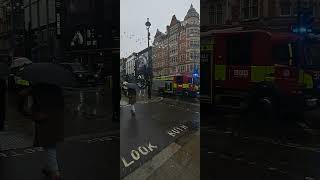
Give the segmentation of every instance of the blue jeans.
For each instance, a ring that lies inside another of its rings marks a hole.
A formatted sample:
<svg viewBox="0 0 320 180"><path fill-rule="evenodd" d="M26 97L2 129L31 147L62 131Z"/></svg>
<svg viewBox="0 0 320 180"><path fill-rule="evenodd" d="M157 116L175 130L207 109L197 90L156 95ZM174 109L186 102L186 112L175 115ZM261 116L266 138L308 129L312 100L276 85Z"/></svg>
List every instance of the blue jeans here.
<svg viewBox="0 0 320 180"><path fill-rule="evenodd" d="M59 171L59 166L57 160L57 156L56 145L52 145L54 146L46 147L45 149L47 153L47 166L48 170L55 172L53 171Z"/></svg>

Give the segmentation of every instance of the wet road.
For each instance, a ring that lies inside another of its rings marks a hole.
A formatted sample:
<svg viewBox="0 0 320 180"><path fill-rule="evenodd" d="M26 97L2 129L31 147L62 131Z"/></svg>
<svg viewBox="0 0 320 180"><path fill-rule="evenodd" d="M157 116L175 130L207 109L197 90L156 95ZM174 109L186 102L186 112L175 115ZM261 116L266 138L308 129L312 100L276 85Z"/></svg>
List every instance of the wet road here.
<svg viewBox="0 0 320 180"><path fill-rule="evenodd" d="M166 102L161 101L159 102L155 102L140 104L136 104L136 116L132 117L130 113L130 107L122 107L120 117L121 126L120 157L120 165L121 177L124 177L149 160L176 139L197 128L200 120L199 109L196 111L189 109L167 104Z"/></svg>
<svg viewBox="0 0 320 180"><path fill-rule="evenodd" d="M108 130L113 128L112 121L112 105L111 90L103 91L102 87L93 87L89 88L69 89L64 89L65 101L65 111L64 115L65 121L65 135L66 137L92 133L104 132ZM33 129L32 122L26 117L17 112L16 106L16 95L12 93L8 94L7 120L6 124L7 130L11 131L15 131L24 133L28 135L32 135Z"/></svg>
<svg viewBox="0 0 320 180"><path fill-rule="evenodd" d="M66 106L65 119L66 124L65 127L65 136L73 136L81 134L93 133L102 132L106 131L112 128L112 97L111 90L104 92L100 86L95 88L81 89L77 90L65 91L65 102Z"/></svg>
<svg viewBox="0 0 320 180"><path fill-rule="evenodd" d="M184 96L170 95L163 95L162 97L173 100L184 101L182 102L193 103L198 104L200 103L199 98L195 97Z"/></svg>
<svg viewBox="0 0 320 180"><path fill-rule="evenodd" d="M212 124L201 125L201 176L205 179L223 180L240 179L246 179L250 180L261 179L271 180L284 179L292 180L299 179L320 179L320 174L319 170L320 164L320 131L317 125L320 118L320 110L316 110L306 113L304 119L309 123L299 122L293 122L289 120L282 119L277 121L271 121L265 122L258 119L250 119L250 120L233 113L227 113L221 114L201 116L203 118L207 118Z"/></svg>
<svg viewBox="0 0 320 180"><path fill-rule="evenodd" d="M57 148L57 155L59 164L63 172L64 179L71 180L92 180L119 179L119 166L120 166L118 158L115 154L119 154L119 132L116 134L109 134L101 135L97 137L77 139L59 144ZM5 151L0 151L0 179L7 180L19 180L24 179L41 180L45 179L41 171L46 161L46 154L42 147L33 147L29 148L25 148Z"/></svg>

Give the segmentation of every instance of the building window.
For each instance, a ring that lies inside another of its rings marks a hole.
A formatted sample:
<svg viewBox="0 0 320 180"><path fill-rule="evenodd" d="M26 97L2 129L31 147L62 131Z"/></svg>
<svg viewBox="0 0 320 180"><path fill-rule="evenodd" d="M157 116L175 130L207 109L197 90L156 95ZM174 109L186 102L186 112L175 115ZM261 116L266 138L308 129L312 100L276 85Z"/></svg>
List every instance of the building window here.
<svg viewBox="0 0 320 180"><path fill-rule="evenodd" d="M192 41L191 39L190 43L190 47L193 48L199 48L200 46L199 41Z"/></svg>
<svg viewBox="0 0 320 180"><path fill-rule="evenodd" d="M56 14L55 9L56 11L55 4L55 0L48 0L48 7L49 11L48 13L49 15L48 20L49 18L49 23L54 23L56 20Z"/></svg>
<svg viewBox="0 0 320 180"><path fill-rule="evenodd" d="M225 10L224 6L221 4L219 3L214 5L209 8L209 23L212 24L216 25L219 24L224 24L224 20Z"/></svg>
<svg viewBox="0 0 320 180"><path fill-rule="evenodd" d="M316 5L317 4L313 4L310 0L302 0L301 2L301 6L302 8L306 8L307 9L313 7L311 6L315 7ZM297 16L298 13L297 2L296 2L292 4L291 7L291 13L293 16Z"/></svg>
<svg viewBox="0 0 320 180"><path fill-rule="evenodd" d="M289 1L287 0L283 1L281 1L280 4L280 15L283 16L290 16L291 12L290 13L291 9L291 5Z"/></svg>
<svg viewBox="0 0 320 180"><path fill-rule="evenodd" d="M28 6L27 8L26 6L24 13L25 11L25 28L27 31L29 27L29 23L31 23L31 20L29 12L30 12L30 6Z"/></svg>
<svg viewBox="0 0 320 180"><path fill-rule="evenodd" d="M38 8L36 3L35 3L31 5L31 17L32 29L38 28L38 13L37 15L38 11Z"/></svg>
<svg viewBox="0 0 320 180"><path fill-rule="evenodd" d="M313 15L316 17L320 17L320 4L315 4L313 8Z"/></svg>
<svg viewBox="0 0 320 180"><path fill-rule="evenodd" d="M227 40L227 46L226 46L229 53L228 52L227 59L227 64L230 65L246 65L250 64L251 60L251 56L250 52L252 43L252 36L248 35L246 35L242 37L234 36Z"/></svg>
<svg viewBox="0 0 320 180"><path fill-rule="evenodd" d="M39 7L40 5L39 10L40 15L39 18L40 16L39 22L40 20L40 26L42 26L46 25L47 21L47 4L46 2L48 1L44 0L40 0L39 3Z"/></svg>
<svg viewBox="0 0 320 180"><path fill-rule="evenodd" d="M223 22L223 11L222 6L223 5L219 4L217 6L217 16L216 14L217 18L217 24L222 24Z"/></svg>
<svg viewBox="0 0 320 180"><path fill-rule="evenodd" d="M215 10L215 6L210 6L209 9L209 13L208 11L209 15L209 24L214 24L214 18ZM188 31L187 32L188 34Z"/></svg>
<svg viewBox="0 0 320 180"><path fill-rule="evenodd" d="M250 19L257 18L258 16L258 0L241 0L240 9L241 7L241 15L242 19Z"/></svg>

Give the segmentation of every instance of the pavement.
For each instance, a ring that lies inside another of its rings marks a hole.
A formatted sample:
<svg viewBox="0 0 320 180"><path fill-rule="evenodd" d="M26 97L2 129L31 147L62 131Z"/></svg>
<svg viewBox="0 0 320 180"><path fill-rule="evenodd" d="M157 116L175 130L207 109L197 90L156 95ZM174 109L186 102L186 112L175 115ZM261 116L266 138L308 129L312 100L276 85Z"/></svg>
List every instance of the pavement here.
<svg viewBox="0 0 320 180"><path fill-rule="evenodd" d="M85 89L68 89L65 93L66 97L65 101L66 105L65 120L65 141L58 145L58 161L63 171L64 179L71 180L90 180L95 179L99 180L112 179L119 179L119 159L113 154L119 154L120 140L120 124L112 122L111 96L103 96L98 88L87 88ZM41 169L45 163L46 154L42 147L32 147L33 135L33 125L29 118L21 115L16 111L14 94L8 94L8 114L7 112L6 130L0 133L0 180L18 180L25 179L40 180L45 179L41 173Z"/></svg>
<svg viewBox="0 0 320 180"><path fill-rule="evenodd" d="M64 93L65 97L65 102L64 123L65 121L64 131L65 137L79 136L85 134L93 134L101 132L105 132L120 128L119 123L112 122L112 102L111 93L107 90L103 94L101 87L78 88L70 89L65 89ZM12 149L15 143L17 147L29 147L32 143L29 142L33 139L34 127L33 123L29 117L24 116L17 111L17 101L15 93L8 93L7 98L7 112L5 126L5 131L0 133L0 141L2 145L2 149ZM25 143L16 143L13 141L21 141L23 138Z"/></svg>
<svg viewBox="0 0 320 180"><path fill-rule="evenodd" d="M191 110L170 104L165 103L162 98L156 101L152 101L159 97L155 97L153 100L142 103L138 103L143 101L138 101L136 105L136 116L131 116L130 111L130 107L123 105L120 114L121 131L120 154L120 170L121 178L125 178L129 177L131 173L138 169L157 155L165 151L167 147L168 147L178 139L199 128L200 121L200 117L199 113Z"/></svg>
<svg viewBox="0 0 320 180"><path fill-rule="evenodd" d="M197 132L186 135L178 139L173 143L172 143L139 168L129 175L124 178L124 180L133 180L137 179L142 180L173 180L177 179L192 180L196 180L200 179L200 148L199 150L200 142L200 131L198 130Z"/></svg>
<svg viewBox="0 0 320 180"><path fill-rule="evenodd" d="M110 179L119 179L119 161L113 154L119 154L119 131L115 131L113 132L108 132L101 134L86 136L73 137L58 145L58 161L63 173L64 178L68 180L90 180L95 179L99 180ZM45 165L46 154L42 147L30 147L24 148L12 149L4 151L0 151L0 179L7 180L18 180L25 179L42 180L44 177L41 172L41 168Z"/></svg>
<svg viewBox="0 0 320 180"><path fill-rule="evenodd" d="M241 179L254 180L258 179L269 180L286 179L291 180L306 179L311 180L320 179L319 166L320 168L320 131L316 126L311 126L320 116L320 110L315 110L306 113L303 120L298 121L291 121L283 118L271 121L263 121L259 118L251 119L245 116L229 112L224 112L220 114L212 112L201 116L207 123L201 125L201 143L200 147L201 153L201 178L211 180L224 180Z"/></svg>

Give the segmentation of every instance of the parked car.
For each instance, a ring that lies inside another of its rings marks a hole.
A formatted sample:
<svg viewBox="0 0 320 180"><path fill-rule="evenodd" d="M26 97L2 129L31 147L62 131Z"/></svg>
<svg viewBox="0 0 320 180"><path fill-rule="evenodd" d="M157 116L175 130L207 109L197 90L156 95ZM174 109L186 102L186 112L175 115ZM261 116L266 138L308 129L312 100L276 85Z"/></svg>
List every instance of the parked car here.
<svg viewBox="0 0 320 180"><path fill-rule="evenodd" d="M59 64L71 71L75 76L78 81L80 86L95 85L97 82L95 75L93 72L91 72L85 68L79 63L61 63Z"/></svg>

